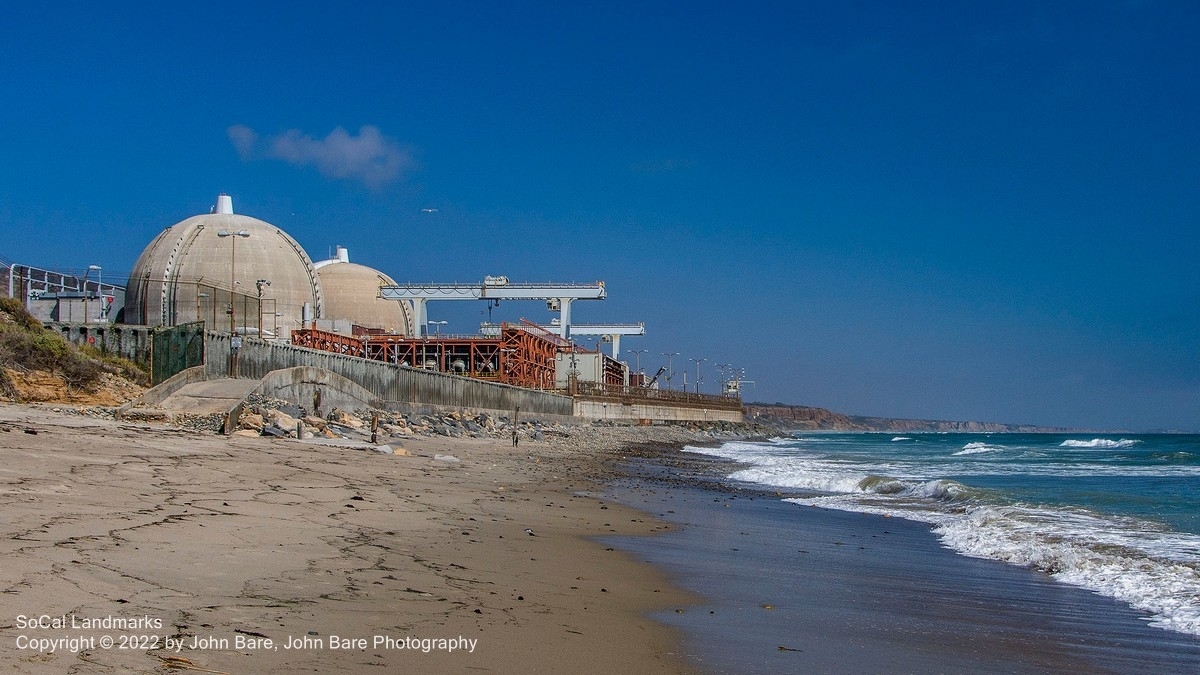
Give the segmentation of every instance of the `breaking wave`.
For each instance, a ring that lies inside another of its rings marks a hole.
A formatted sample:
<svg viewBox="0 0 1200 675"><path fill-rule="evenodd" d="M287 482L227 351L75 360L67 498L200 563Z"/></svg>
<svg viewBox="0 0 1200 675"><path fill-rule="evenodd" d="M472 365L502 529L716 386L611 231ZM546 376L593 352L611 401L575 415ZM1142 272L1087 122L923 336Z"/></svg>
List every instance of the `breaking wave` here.
<svg viewBox="0 0 1200 675"><path fill-rule="evenodd" d="M986 453L1008 449L1004 446L998 445L993 445L981 442L972 442L964 445L962 449L952 454L957 456Z"/></svg>
<svg viewBox="0 0 1200 675"><path fill-rule="evenodd" d="M1095 438L1090 440L1064 440L1059 447L1080 448L1095 448L1104 449L1127 448L1141 443L1141 440L1131 439L1114 440L1099 438Z"/></svg>

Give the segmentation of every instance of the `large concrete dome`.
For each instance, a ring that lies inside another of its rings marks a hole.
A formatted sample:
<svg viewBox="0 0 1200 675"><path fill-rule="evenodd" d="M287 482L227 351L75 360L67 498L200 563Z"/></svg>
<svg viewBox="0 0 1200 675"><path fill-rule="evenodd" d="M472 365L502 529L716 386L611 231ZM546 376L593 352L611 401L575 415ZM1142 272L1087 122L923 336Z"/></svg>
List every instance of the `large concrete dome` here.
<svg viewBox="0 0 1200 675"><path fill-rule="evenodd" d="M231 198L222 194L213 213L191 217L164 230L145 249L136 262L127 285L124 323L150 325L175 325L200 319L206 321L210 329L255 334L261 329L263 337L287 339L291 330L302 327L302 319L320 317L324 297L313 263L299 244L281 229L258 219L233 213Z"/></svg>
<svg viewBox="0 0 1200 675"><path fill-rule="evenodd" d="M322 318L332 320L335 325L345 322L351 325L401 335L411 335L415 333L411 307L408 302L385 300L378 297L380 285L397 285L393 279L380 271L360 264L350 262L346 248L338 247L337 257L315 263L324 297Z"/></svg>

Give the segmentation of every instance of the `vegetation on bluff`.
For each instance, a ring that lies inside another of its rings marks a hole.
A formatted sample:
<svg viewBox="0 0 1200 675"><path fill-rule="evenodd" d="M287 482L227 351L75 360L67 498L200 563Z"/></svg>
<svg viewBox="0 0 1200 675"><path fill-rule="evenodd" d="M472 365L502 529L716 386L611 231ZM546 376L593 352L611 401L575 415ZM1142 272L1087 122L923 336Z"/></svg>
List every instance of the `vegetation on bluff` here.
<svg viewBox="0 0 1200 675"><path fill-rule="evenodd" d="M61 379L68 389L84 392L94 392L105 385L106 375L113 376L144 386L149 385L149 373L130 360L105 354L89 346L77 348L55 332L46 329L39 320L30 314L17 298L0 298L0 396L13 400L25 399L15 382L22 374L43 373Z"/></svg>

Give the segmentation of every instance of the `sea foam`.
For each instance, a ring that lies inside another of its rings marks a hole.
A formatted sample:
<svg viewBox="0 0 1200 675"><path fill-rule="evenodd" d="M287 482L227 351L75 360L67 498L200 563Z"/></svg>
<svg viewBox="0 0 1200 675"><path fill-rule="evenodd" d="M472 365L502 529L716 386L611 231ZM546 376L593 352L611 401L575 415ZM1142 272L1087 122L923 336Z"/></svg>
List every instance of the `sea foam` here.
<svg viewBox="0 0 1200 675"><path fill-rule="evenodd" d="M694 452L730 458L743 463L729 478L798 491L798 496L783 500L795 504L898 517L931 524L944 545L964 555L995 560L1041 570L1058 580L1111 597L1149 614L1153 626L1200 636L1200 535L1172 530L1159 523L1135 517L1104 514L1079 507L995 503L988 493L949 479L930 478L923 467L876 459L868 466L845 455L796 447L763 443L732 443L720 448L685 448ZM1200 475L1197 467L1157 467L1087 465L1088 475ZM1090 439L1062 442L1066 448L1127 448L1140 442L1136 440ZM1027 475L1075 475L1080 467L1058 462L1037 467L1022 464ZM1023 449L972 441L951 455L965 455Z"/></svg>
<svg viewBox="0 0 1200 675"><path fill-rule="evenodd" d="M1066 440L1061 443L1059 447L1078 448L1094 448L1105 449L1126 448L1131 447L1141 442L1140 440L1132 439L1124 439L1116 440L1099 438L1095 438L1090 440Z"/></svg>
<svg viewBox="0 0 1200 675"><path fill-rule="evenodd" d="M952 454L957 456L986 453L1004 450L1008 448L1001 445L993 445L981 442L971 442L964 445L962 449Z"/></svg>

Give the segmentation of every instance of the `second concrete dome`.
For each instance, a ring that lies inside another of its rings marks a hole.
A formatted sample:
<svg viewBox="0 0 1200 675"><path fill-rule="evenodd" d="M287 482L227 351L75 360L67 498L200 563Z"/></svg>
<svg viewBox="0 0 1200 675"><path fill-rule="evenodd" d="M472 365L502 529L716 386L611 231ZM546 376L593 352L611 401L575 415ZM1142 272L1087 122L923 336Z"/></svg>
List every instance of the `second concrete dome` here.
<svg viewBox="0 0 1200 675"><path fill-rule="evenodd" d="M338 246L337 257L315 263L325 302L321 318L333 321L335 326L340 323L397 335L411 335L415 333L411 306L407 302L387 300L378 297L380 285L397 285L391 277L375 269L359 264L350 262L347 249Z"/></svg>

